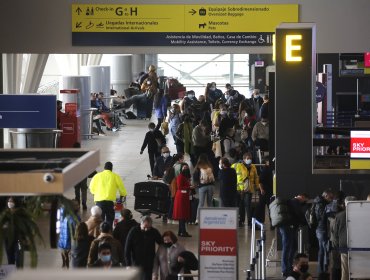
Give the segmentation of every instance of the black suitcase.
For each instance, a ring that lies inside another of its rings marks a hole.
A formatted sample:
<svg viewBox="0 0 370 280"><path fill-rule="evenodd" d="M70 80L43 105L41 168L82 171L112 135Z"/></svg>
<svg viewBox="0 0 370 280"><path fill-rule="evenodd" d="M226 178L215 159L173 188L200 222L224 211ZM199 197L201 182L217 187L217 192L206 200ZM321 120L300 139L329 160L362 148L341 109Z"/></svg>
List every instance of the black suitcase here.
<svg viewBox="0 0 370 280"><path fill-rule="evenodd" d="M167 200L169 196L169 189L168 185L164 184L163 182L157 181L146 181L144 182L139 182L134 185L134 196L137 197L150 197L157 198L163 200Z"/></svg>
<svg viewBox="0 0 370 280"><path fill-rule="evenodd" d="M136 196L135 199L134 209L139 212L143 214L148 214L152 213L157 214L167 214L168 212L168 200L166 199L160 199L153 197L144 197Z"/></svg>

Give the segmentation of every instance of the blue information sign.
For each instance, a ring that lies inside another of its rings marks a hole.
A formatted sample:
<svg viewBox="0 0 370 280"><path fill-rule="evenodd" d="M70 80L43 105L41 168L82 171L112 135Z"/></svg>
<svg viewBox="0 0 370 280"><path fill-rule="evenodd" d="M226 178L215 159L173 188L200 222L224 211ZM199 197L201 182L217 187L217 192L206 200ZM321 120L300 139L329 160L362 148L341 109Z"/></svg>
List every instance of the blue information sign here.
<svg viewBox="0 0 370 280"><path fill-rule="evenodd" d="M18 95L0 94L0 128L41 128L56 129L56 95Z"/></svg>

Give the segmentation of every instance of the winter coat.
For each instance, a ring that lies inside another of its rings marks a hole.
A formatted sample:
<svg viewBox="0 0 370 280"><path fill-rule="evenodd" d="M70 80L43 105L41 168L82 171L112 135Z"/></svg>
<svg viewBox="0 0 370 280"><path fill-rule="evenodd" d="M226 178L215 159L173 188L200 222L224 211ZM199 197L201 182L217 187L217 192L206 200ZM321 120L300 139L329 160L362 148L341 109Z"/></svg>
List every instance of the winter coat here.
<svg viewBox="0 0 370 280"><path fill-rule="evenodd" d="M321 196L319 196L314 199L315 208L314 209L316 218L318 223L316 231L317 230L318 231L327 233L328 231L327 225L328 221L328 219L327 215L325 211L326 205L329 203Z"/></svg>
<svg viewBox="0 0 370 280"><path fill-rule="evenodd" d="M126 240L125 249L125 262L127 266L139 266L146 270L153 270L153 263L155 256L155 244L162 244L162 239L161 235L157 229L151 228L145 232L141 230L140 225L131 229Z"/></svg>
<svg viewBox="0 0 370 280"><path fill-rule="evenodd" d="M220 194L221 200L228 199L236 199L237 191L237 177L235 169L231 168L223 168L223 169L219 171L220 192Z"/></svg>
<svg viewBox="0 0 370 280"><path fill-rule="evenodd" d="M158 277L158 268L159 270L160 279L166 279L167 276L175 273L172 269L173 265L174 267L177 262L177 259L180 253L184 251L185 251L184 247L178 243L174 243L170 248L166 248L165 246L161 245L159 246L154 260L153 275L153 276Z"/></svg>
<svg viewBox="0 0 370 280"><path fill-rule="evenodd" d="M83 268L87 266L87 263L89 251L93 237L89 236L87 239L81 240L76 241L74 245L72 247L72 266L76 268Z"/></svg>
<svg viewBox="0 0 370 280"><path fill-rule="evenodd" d="M99 237L94 240L91 244L88 259L88 266L91 267L98 259L98 249L99 245L103 243L107 243L111 245L111 251L112 259L116 262L123 263L124 257L123 251L122 248L121 243L117 240L110 234L106 233L101 233Z"/></svg>
<svg viewBox="0 0 370 280"><path fill-rule="evenodd" d="M66 250L70 250L72 247L72 238L74 235L75 229L79 220L77 221L70 215L68 215L64 216L64 208L63 210L62 208L60 213L61 217L65 217L61 220L60 227L60 232L58 244L58 248Z"/></svg>
<svg viewBox="0 0 370 280"><path fill-rule="evenodd" d="M171 113L169 121L169 126L171 134L172 134L174 138L176 135L177 130L181 122L180 114L179 113L173 114Z"/></svg>
<svg viewBox="0 0 370 280"><path fill-rule="evenodd" d="M88 232L89 236L96 238L100 235L100 225L103 221L101 217L94 216L90 216L88 220L85 222L88 228Z"/></svg>
<svg viewBox="0 0 370 280"><path fill-rule="evenodd" d="M134 227L140 225L133 219L127 221L125 220L123 220L117 223L116 227L114 229L113 233L113 237L119 241L120 242L122 246L122 250L124 251L125 245L129 231Z"/></svg>
<svg viewBox="0 0 370 280"><path fill-rule="evenodd" d="M161 146L160 148L159 142L161 145L162 146L166 144L166 140L164 136L161 131L157 130L152 131L148 131L145 136L141 149L141 151L144 151L147 146L148 148L148 153L159 153Z"/></svg>
<svg viewBox="0 0 370 280"><path fill-rule="evenodd" d="M173 215L172 216L174 220L189 220L190 218L190 202L189 198L190 194L190 183L189 179L184 176L183 174L179 174L176 179L177 183L177 190L175 196L174 202Z"/></svg>

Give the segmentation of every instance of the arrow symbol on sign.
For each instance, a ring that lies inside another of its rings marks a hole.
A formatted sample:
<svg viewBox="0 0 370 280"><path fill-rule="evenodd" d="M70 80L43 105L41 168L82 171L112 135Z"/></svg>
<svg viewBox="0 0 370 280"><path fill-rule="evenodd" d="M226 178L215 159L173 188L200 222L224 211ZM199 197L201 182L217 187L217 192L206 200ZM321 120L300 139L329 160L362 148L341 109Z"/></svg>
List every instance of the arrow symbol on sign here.
<svg viewBox="0 0 370 280"><path fill-rule="evenodd" d="M82 11L82 10L79 6L76 10L77 14L80 15L80 14Z"/></svg>
<svg viewBox="0 0 370 280"><path fill-rule="evenodd" d="M82 26L82 22L77 22L76 24L76 28L81 28Z"/></svg>
<svg viewBox="0 0 370 280"><path fill-rule="evenodd" d="M196 10L192 9L191 11L188 12L192 15L195 15L196 14Z"/></svg>

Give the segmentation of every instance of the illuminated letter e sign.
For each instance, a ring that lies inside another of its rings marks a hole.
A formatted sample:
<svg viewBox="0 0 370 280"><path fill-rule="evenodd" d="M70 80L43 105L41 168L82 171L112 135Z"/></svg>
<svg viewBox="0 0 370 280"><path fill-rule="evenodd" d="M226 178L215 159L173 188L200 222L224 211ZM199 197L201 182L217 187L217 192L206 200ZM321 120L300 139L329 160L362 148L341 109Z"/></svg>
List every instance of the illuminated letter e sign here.
<svg viewBox="0 0 370 280"><path fill-rule="evenodd" d="M302 56L298 56L296 52L294 54L293 51L299 51L302 49L301 45L293 41L301 41L302 39L302 35L286 35L286 59L284 59L288 62L298 62L302 61Z"/></svg>

